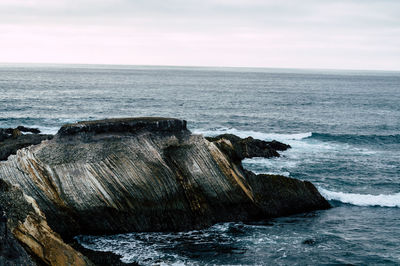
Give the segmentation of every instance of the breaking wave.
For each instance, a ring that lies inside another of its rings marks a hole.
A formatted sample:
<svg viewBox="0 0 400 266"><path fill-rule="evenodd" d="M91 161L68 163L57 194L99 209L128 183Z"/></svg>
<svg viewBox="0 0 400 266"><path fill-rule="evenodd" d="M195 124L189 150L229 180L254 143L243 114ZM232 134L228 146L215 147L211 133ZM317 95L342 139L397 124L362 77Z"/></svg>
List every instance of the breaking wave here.
<svg viewBox="0 0 400 266"><path fill-rule="evenodd" d="M393 207L400 207L400 193L392 194L385 195L385 194L376 195L351 193L337 192L326 190L328 189L319 188L319 191L326 199L339 201L343 203L355 205L360 206L370 206Z"/></svg>
<svg viewBox="0 0 400 266"><path fill-rule="evenodd" d="M276 140L280 141L291 140L299 140L307 138L312 136L312 132L300 133L289 134L267 133L260 132L254 131L239 130L234 128L217 128L213 129L207 129L209 130L197 129L193 130L193 133L198 134L202 134L206 136L216 136L222 134L233 134L243 138L250 136L257 139L266 140Z"/></svg>

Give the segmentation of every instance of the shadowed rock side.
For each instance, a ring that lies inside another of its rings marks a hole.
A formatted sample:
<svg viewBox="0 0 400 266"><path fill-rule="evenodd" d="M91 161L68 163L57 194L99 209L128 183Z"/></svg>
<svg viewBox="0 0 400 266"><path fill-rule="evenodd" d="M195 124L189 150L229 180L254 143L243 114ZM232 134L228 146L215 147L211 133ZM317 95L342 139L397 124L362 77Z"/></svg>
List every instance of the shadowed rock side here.
<svg viewBox="0 0 400 266"><path fill-rule="evenodd" d="M13 236L7 224L7 218L4 211L0 207L0 265L36 265L29 256L24 249L19 243Z"/></svg>
<svg viewBox="0 0 400 266"><path fill-rule="evenodd" d="M35 128L29 128L21 126L15 128L0 129L0 161L5 160L11 155L16 153L16 151L22 148L38 144L44 140L52 139L53 135L40 134L39 130ZM28 132L34 134L23 134L23 132Z"/></svg>
<svg viewBox="0 0 400 266"><path fill-rule="evenodd" d="M186 129L186 121L161 118L137 118L133 119L119 119L85 122L63 126L54 138L38 145L19 150L16 155L11 155L6 162L0 162L0 178L19 185L23 192L34 199L47 218L49 226L66 240L78 234L97 234L139 231L184 230L206 227L218 222L229 221L246 221L260 219L312 210L329 208L328 202L322 197L311 183L280 176L256 175L243 169L241 159L251 156L277 156L276 150L288 147L277 143L265 143L250 139L241 140L230 137L223 137L207 140L202 135L193 135Z"/></svg>

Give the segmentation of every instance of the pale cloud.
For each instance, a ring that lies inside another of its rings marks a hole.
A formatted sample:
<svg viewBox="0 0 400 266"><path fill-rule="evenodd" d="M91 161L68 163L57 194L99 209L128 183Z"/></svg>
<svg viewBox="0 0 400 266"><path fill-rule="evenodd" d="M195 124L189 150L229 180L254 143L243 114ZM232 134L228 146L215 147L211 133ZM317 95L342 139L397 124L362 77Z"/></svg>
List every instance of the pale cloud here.
<svg viewBox="0 0 400 266"><path fill-rule="evenodd" d="M314 0L294 1L284 0L280 1L208 0L199 1L167 0L163 1L149 0L130 1L126 0L62 0L58 1L20 0L1 0L0 5L0 62L48 62L73 63L147 64L230 66L285 67L379 69L400 69L400 1L384 1L360 0L336 1Z"/></svg>

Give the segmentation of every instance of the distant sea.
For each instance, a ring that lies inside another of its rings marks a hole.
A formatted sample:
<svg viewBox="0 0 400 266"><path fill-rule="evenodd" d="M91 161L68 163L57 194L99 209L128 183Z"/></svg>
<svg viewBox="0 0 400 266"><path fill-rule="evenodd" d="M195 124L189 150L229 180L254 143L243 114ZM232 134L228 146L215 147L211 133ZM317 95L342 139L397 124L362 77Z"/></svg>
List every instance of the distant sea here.
<svg viewBox="0 0 400 266"><path fill-rule="evenodd" d="M165 67L80 65L0 65L0 127L14 127L20 125L39 128L46 133L56 133L59 127L65 123L111 117L160 116L186 119L191 132L212 136L223 133L231 133L244 137L251 136L265 140L275 139L291 145L292 149L282 153L282 157L273 159L252 158L244 160L244 166L254 172L280 174L313 182L335 208L253 223L222 223L203 230L177 233L134 233L110 236L79 236L78 240L86 247L96 250L110 251L121 255L124 262L136 261L142 264L178 264L193 265L216 264L234 265L357 264L400 264L400 72L228 68Z"/></svg>

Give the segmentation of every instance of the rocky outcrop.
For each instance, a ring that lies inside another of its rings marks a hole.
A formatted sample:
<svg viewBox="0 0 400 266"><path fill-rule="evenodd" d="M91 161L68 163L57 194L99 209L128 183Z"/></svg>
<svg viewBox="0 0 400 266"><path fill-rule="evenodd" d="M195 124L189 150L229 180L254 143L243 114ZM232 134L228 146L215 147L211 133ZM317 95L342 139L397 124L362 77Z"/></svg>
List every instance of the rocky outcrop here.
<svg viewBox="0 0 400 266"><path fill-rule="evenodd" d="M67 241L77 234L104 234L137 231L185 230L206 227L218 222L255 220L319 209L329 208L328 202L322 197L311 183L280 176L256 175L242 168L241 162L243 158L258 156L268 157L279 156L277 150L288 149L287 145L276 142L265 142L250 138L242 139L232 135L224 135L208 140L200 135L193 135L186 127L186 121L166 118L132 118L82 122L63 126L53 139L19 150L6 161L0 163L0 178L18 187L33 207L18 218L19 223L12 226L14 235L30 250L48 264L52 264L51 258L44 256L49 246L44 249L36 248L51 242L55 249L66 248L68 256L53 258L67 261L76 260L76 264L87 263L84 257L65 246L58 234Z"/></svg>
<svg viewBox="0 0 400 266"><path fill-rule="evenodd" d="M243 169L241 162L244 158L262 157L266 158L277 157L281 155L276 151L286 151L291 146L274 140L270 142L260 140L249 137L243 139L237 136L230 134L224 134L214 137L205 138L213 142L232 162L236 162L237 167L242 171L252 191L255 200L262 211L262 217L275 217L310 211L317 209L322 209L329 208L329 204L320 194L313 184L307 181L301 181L296 179L278 175L259 174L257 175L250 171Z"/></svg>
<svg viewBox="0 0 400 266"><path fill-rule="evenodd" d="M204 227L220 221L257 219L265 216L264 204L256 196L257 188L253 187L254 179L259 179L258 183L274 185L270 177L252 177L250 182L238 159L249 156L257 156L264 146L269 146L260 153L268 158L276 153L271 144L245 139L221 138L212 143L199 135L193 135L187 130L185 121L175 119L157 118L136 118L134 119L108 120L85 122L63 126L54 139L19 151L6 162L0 164L0 177L14 184L19 184L24 192L36 200L40 208L45 213L51 227L63 236L68 237L81 233L95 234L134 231L181 230ZM311 202L306 210L328 207L327 202L321 197ZM305 200L295 193L296 189L309 190L308 186L293 187L292 196L301 201ZM295 213L303 210L294 205L291 211L287 209L284 213ZM292 181L302 185L302 181ZM294 203L290 198L282 198ZM261 193L270 194L267 190Z"/></svg>
<svg viewBox="0 0 400 266"><path fill-rule="evenodd" d="M146 118L130 118L110 119L91 121L85 121L72 124L67 124L61 127L58 133L58 137L67 137L79 135L79 137L92 136L97 134L118 133L134 133L143 130L155 132L161 131L178 132L186 129L186 121L182 120L156 117L148 117Z"/></svg>
<svg viewBox="0 0 400 266"><path fill-rule="evenodd" d="M269 142L248 137L243 139L235 135L231 134L224 134L214 137L206 137L207 140L211 141L218 146L218 147L230 156L230 158L236 162L243 160L245 158L261 157L268 158L275 157L279 157L280 155L277 151L284 151L290 148L290 145L285 144L274 140Z"/></svg>
<svg viewBox="0 0 400 266"><path fill-rule="evenodd" d="M16 153L17 150L24 148L29 146L38 144L44 140L52 139L53 135L40 134L39 130L35 128L29 128L22 126L18 126L20 127L14 128L0 129L0 161L5 160L11 155ZM34 134L23 134L24 132L32 133Z"/></svg>
<svg viewBox="0 0 400 266"><path fill-rule="evenodd" d="M39 208L34 199L25 194L17 187L10 184L6 181L0 179L0 204L3 215L0 224L0 253L2 253L0 257L0 265L35 265L37 261L39 265L47 264L48 265L91 265L90 261L80 253L76 251L70 246L65 243L58 234L53 231L48 225L45 217ZM24 248L29 251L31 257L28 256Z"/></svg>

